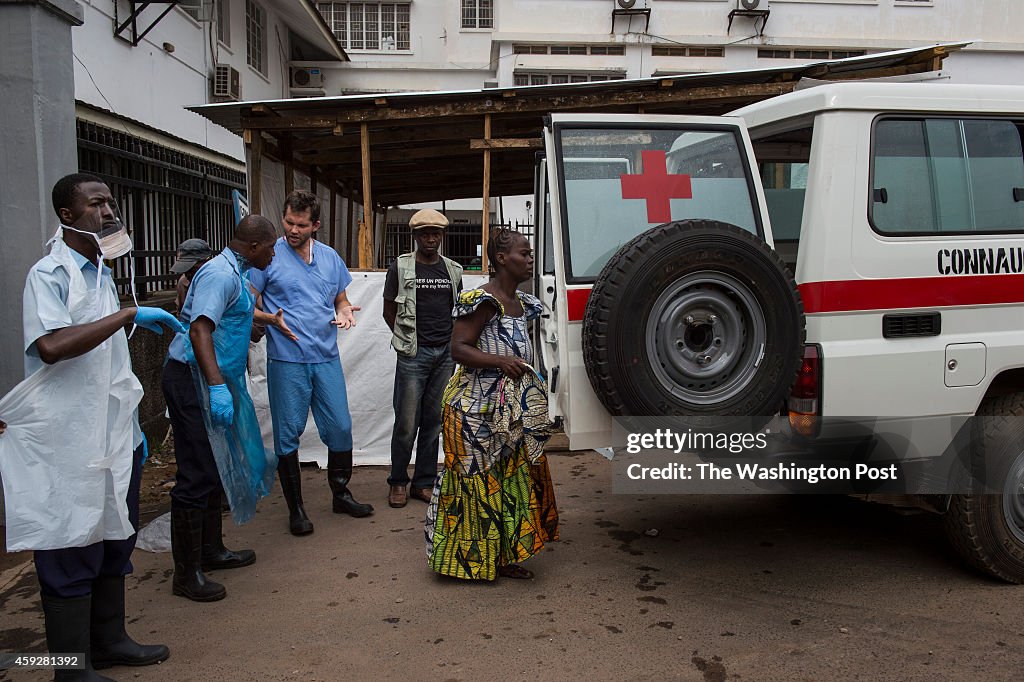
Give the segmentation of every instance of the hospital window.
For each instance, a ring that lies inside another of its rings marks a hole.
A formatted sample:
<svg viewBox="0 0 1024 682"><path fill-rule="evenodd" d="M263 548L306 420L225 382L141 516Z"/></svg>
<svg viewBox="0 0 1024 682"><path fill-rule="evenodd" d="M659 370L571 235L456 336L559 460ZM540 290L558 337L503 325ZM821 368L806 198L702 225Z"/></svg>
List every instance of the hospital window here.
<svg viewBox="0 0 1024 682"><path fill-rule="evenodd" d="M462 0L462 16L461 27L465 29L480 28L493 28L493 0Z"/></svg>
<svg viewBox="0 0 1024 682"><path fill-rule="evenodd" d="M411 49L410 34L410 3L327 2L317 4L317 8L339 43L343 48L355 50L388 50L407 51Z"/></svg>

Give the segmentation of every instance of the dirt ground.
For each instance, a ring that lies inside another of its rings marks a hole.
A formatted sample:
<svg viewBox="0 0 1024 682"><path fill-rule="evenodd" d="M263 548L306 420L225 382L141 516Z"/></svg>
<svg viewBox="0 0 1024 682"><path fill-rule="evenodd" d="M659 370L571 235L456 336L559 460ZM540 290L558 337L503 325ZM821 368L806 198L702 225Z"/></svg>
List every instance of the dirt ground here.
<svg viewBox="0 0 1024 682"><path fill-rule="evenodd" d="M226 528L229 546L255 548L259 559L253 567L211 574L229 590L224 601L203 605L170 595L171 556L137 551L128 593L130 630L139 640L169 644L172 658L157 667L105 671L120 680L555 679L804 680L841 679L898 680L1019 679L1024 660L1024 587L1003 585L965 569L944 545L940 519L836 496L628 496L611 494L611 464L594 452L553 455L552 466L562 523L562 538L525 564L537 573L535 580L478 584L437 577L425 565L421 501L398 510L387 507L384 468L358 468L353 486L356 496L377 506L374 516L360 520L330 513L330 498L322 471L303 469L304 495L317 532L301 539L287 534L285 506L277 488L248 526ZM28 555L0 573L0 651L44 651L36 582ZM152 505L166 499L159 484L174 474L155 467L148 477ZM8 679L49 679L44 671L18 671Z"/></svg>

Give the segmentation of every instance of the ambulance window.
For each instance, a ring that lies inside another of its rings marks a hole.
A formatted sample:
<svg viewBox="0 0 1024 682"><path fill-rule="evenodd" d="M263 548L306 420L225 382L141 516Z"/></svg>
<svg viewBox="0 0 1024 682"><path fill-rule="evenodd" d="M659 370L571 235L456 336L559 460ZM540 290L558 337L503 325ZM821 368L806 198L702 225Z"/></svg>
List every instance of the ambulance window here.
<svg viewBox="0 0 1024 682"><path fill-rule="evenodd" d="M573 279L593 279L623 244L656 225L682 219L711 219L729 223L760 235L760 227L754 207L752 184L737 135L733 129L682 130L676 127L655 129L561 129L559 138L562 163L568 274Z"/></svg>
<svg viewBox="0 0 1024 682"><path fill-rule="evenodd" d="M1009 120L938 118L889 118L877 120L874 130L870 219L875 230L887 234L980 233L1024 230L1024 154L1022 142L1022 125Z"/></svg>
<svg viewBox="0 0 1024 682"><path fill-rule="evenodd" d="M753 140L755 155L759 161L759 166L775 249L791 270L795 272L809 172L810 143L812 136L812 127L808 126Z"/></svg>

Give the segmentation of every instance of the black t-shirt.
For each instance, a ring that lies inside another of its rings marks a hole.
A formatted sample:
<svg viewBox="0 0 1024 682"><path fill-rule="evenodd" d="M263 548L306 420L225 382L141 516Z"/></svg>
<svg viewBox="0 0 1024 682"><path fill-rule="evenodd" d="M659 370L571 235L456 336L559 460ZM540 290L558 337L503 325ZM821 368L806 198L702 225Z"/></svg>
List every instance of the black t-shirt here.
<svg viewBox="0 0 1024 682"><path fill-rule="evenodd" d="M439 260L436 264L423 264L416 261L416 300L417 342L419 346L433 347L442 346L450 342L453 324L452 315L453 304L452 283L443 260ZM397 260L392 263L387 272L384 290L384 298L393 302L398 294Z"/></svg>

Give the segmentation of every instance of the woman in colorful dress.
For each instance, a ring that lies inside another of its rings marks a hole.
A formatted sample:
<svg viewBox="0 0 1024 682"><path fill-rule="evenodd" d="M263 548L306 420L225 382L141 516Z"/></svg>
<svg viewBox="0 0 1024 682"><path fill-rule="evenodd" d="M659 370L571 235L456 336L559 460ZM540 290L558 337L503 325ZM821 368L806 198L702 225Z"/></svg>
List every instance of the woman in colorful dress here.
<svg viewBox="0 0 1024 682"><path fill-rule="evenodd" d="M547 541L558 540L558 518L550 475L543 448L550 426L547 420L546 387L533 367L534 354L526 323L540 316L541 304L536 297L517 290L517 285L531 277L534 259L528 238L517 232L501 229L492 234L487 253L496 274L482 288L461 292L453 314L452 356L459 366L444 393L443 421L444 468L436 481L426 520L428 565L438 573L462 579L493 580L498 576L529 580L534 574L516 563L535 555Z"/></svg>

